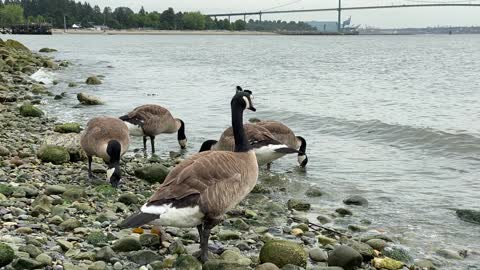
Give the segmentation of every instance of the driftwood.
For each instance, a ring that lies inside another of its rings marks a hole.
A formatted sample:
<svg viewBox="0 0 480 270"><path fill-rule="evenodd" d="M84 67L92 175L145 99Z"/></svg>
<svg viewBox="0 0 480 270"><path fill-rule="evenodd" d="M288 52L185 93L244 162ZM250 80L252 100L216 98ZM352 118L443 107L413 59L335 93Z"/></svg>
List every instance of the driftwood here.
<svg viewBox="0 0 480 270"><path fill-rule="evenodd" d="M322 225L316 224L309 221L307 225L311 228L316 231L323 230L325 230L335 234L349 238L353 237L352 236L327 227ZM296 222L302 222L305 221L295 217L294 217L291 218Z"/></svg>

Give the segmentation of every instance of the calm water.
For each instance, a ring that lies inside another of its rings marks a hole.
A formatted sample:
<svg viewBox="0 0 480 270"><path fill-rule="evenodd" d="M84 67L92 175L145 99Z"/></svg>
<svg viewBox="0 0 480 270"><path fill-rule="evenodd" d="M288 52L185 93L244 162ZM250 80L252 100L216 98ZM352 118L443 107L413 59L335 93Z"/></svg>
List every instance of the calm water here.
<svg viewBox="0 0 480 270"><path fill-rule="evenodd" d="M68 99L46 105L50 114L64 120L86 122L89 117L102 114L118 116L143 103L158 103L170 109L173 114L186 122L190 155L198 150L203 139L217 139L230 122L229 101L237 84L254 91L257 113L248 113L246 117L281 120L308 140L309 165L306 173L295 172L296 157L289 157L275 163L272 170L277 173L292 172L288 174L292 181L318 185L329 194L324 198L312 200L313 206L331 211L342 204L344 197L358 193L370 201L369 209L355 208L353 217L339 221L341 226L367 219L373 222L369 229L389 232L399 238L416 258L435 257L435 250L440 248L480 250L480 227L460 221L455 215L454 208L479 208L480 204L480 81L478 75L480 68L480 36L460 36L404 36L314 37L280 36L251 37L223 36L84 36L16 37L32 48L52 47L58 49L55 58L70 60L75 65L54 75L61 83L53 88L56 93L65 91L70 94ZM77 103L74 93L86 91L101 97L107 102L106 106L73 108ZM462 261L444 261L446 269L477 269L479 257L472 256ZM157 139L160 154L167 155L169 150L178 150L176 135L165 135ZM82 84L77 88L67 88L68 81L82 82L91 74L105 75L101 86L87 86ZM289 196L302 196L305 189L291 190ZM142 139L136 138L134 147L140 147Z"/></svg>

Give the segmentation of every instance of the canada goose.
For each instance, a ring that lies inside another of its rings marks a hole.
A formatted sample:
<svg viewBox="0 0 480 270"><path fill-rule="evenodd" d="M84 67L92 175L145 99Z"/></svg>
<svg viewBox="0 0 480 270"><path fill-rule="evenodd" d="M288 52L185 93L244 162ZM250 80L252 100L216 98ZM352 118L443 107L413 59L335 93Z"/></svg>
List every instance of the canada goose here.
<svg viewBox="0 0 480 270"><path fill-rule="evenodd" d="M137 227L158 219L160 224L165 226L188 227L196 226L200 236L200 259L203 263L207 260L208 244L211 229L221 222L223 215L230 209L237 205L255 186L258 176L258 168L255 154L247 139L243 126L243 112L247 109L255 111L252 101L253 97L250 92L238 91L231 101L231 113L235 147L233 152L210 151L198 153L183 161L172 170L153 196L142 206L140 212L129 217L119 226L124 227Z"/></svg>
<svg viewBox="0 0 480 270"><path fill-rule="evenodd" d="M108 166L107 173L107 179L111 184L112 186L117 187L121 178L121 171L119 165L121 156L128 150L129 142L129 133L128 128L122 121L117 118L109 117L97 117L90 120L87 125L81 136L81 146L88 158L88 174L90 179L94 177L91 170L92 158L93 156L97 156L103 159Z"/></svg>
<svg viewBox="0 0 480 270"><path fill-rule="evenodd" d="M273 161L291 153L299 153L299 151L277 140L274 135L265 128L257 125L247 123L243 125L250 144L254 150L257 158L258 165L260 166L271 163ZM213 140L208 140L203 143L199 152L202 152L210 150L219 151L233 151L234 147L234 133L232 127L228 127L222 134L219 141Z"/></svg>
<svg viewBox="0 0 480 270"><path fill-rule="evenodd" d="M164 133L173 133L177 132L178 143L182 149L186 149L187 140L185 133L185 123L180 119L174 118L168 110L158 105L150 104L137 107L126 115L120 117L121 120L125 121L129 129L132 136L143 136L144 151L146 151L147 136L150 137L152 150L152 154L155 153L155 136Z"/></svg>
<svg viewBox="0 0 480 270"><path fill-rule="evenodd" d="M255 124L262 127L266 129L279 141L287 145L291 148L298 149L298 162L301 167L305 167L308 162L308 158L306 154L306 150L307 144L305 139L300 136L296 136L294 132L287 126L280 122L271 120L266 121L255 121Z"/></svg>

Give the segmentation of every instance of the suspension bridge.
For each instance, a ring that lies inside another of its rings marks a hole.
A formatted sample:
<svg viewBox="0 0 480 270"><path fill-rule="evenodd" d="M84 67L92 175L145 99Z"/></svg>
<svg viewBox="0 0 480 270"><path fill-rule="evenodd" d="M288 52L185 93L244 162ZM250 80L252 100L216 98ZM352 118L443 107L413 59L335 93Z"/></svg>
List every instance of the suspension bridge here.
<svg viewBox="0 0 480 270"><path fill-rule="evenodd" d="M342 0L338 0L338 7L329 8L309 9L274 10L245 12L222 13L210 14L206 15L214 18L221 17L228 17L229 21L231 17L243 16L245 22L246 20L246 16L259 16L259 20L262 21L262 15L271 14L303 13L312 12L326 12L337 11L338 13L337 24L338 28L338 32L342 32L342 26L341 17L342 11L351 10L358 10L381 9L404 8L412 8L445 7L480 7L480 3L439 3L407 4L389 5L367 6L342 7Z"/></svg>

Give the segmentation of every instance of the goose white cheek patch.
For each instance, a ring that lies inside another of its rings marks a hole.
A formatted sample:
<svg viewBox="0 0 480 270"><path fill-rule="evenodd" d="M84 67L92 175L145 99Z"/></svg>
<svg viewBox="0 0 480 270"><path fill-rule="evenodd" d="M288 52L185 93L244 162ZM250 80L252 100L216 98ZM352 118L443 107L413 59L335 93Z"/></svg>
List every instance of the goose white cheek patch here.
<svg viewBox="0 0 480 270"><path fill-rule="evenodd" d="M248 98L244 96L243 98L246 104L246 105L245 109L249 109L251 105L250 106L250 102Z"/></svg>
<svg viewBox="0 0 480 270"><path fill-rule="evenodd" d="M110 182L110 179L113 174L115 170L115 168L110 168L112 169L108 169L107 172L107 177L106 181L109 182Z"/></svg>

